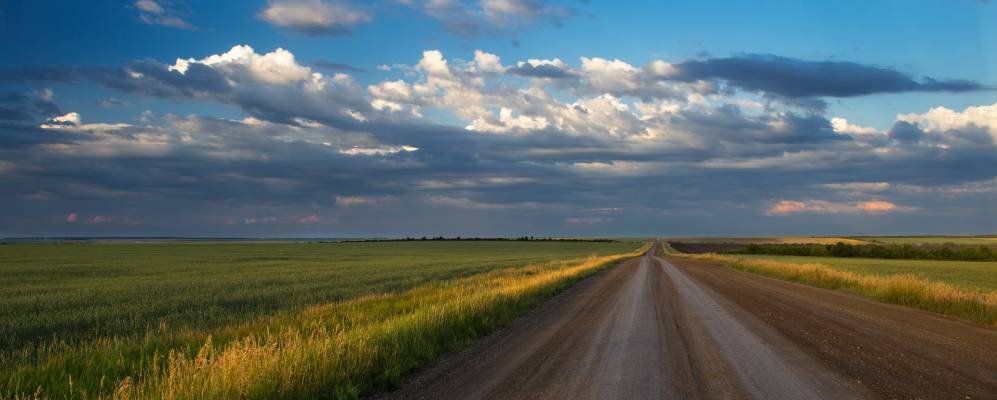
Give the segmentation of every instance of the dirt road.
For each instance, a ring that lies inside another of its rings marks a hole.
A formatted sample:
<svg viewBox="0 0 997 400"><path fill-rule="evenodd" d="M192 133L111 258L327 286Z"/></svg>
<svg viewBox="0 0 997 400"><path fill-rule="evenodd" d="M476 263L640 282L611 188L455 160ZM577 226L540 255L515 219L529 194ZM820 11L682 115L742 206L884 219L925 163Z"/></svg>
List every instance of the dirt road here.
<svg viewBox="0 0 997 400"><path fill-rule="evenodd" d="M761 277L706 263L667 259L649 254L611 269L582 282L507 329L417 375L408 385L385 397L411 399L849 399L854 398L997 399L997 331L914 310L874 302L839 293Z"/></svg>

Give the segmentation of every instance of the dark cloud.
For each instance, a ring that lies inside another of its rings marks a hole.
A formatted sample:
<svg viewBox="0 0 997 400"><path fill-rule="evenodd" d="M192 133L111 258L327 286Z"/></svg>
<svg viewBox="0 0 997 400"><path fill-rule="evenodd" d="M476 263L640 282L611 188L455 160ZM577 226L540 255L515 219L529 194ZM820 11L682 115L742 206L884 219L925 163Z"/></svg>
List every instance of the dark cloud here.
<svg viewBox="0 0 997 400"><path fill-rule="evenodd" d="M30 95L19 93L9 93L0 95L0 120L17 121L42 120L58 115L62 113L59 107L53 102L50 99L51 92L49 90L49 96L43 97L36 95Z"/></svg>
<svg viewBox="0 0 997 400"><path fill-rule="evenodd" d="M975 82L962 80L944 80L926 77L918 81L908 75L893 69L850 62L818 61L809 61L770 55L749 54L733 57L686 61L675 65L677 72L665 79L688 81L717 79L744 90L769 93L789 98L822 97L851 97L882 93L894 93L924 91L962 92L992 89Z"/></svg>
<svg viewBox="0 0 997 400"><path fill-rule="evenodd" d="M520 63L519 65L510 67L505 72L520 76L534 78L561 79L578 79L578 74L567 68L563 68L556 65L548 64L540 64L536 65L529 63Z"/></svg>
<svg viewBox="0 0 997 400"><path fill-rule="evenodd" d="M924 133L917 125L903 121L897 121L887 133L890 138L904 142L916 142L920 140Z"/></svg>
<svg viewBox="0 0 997 400"><path fill-rule="evenodd" d="M898 122L889 132L852 135L834 132L821 104L807 97L767 96L776 105L750 112L732 104L680 103L667 111L634 116L631 105L601 96L563 103L523 94L512 85L484 95L503 96L516 111L494 125L506 128L516 116L553 116L577 122L519 132L471 132L459 125L374 110L367 90L341 74L316 84L307 70L294 80L249 62L206 65L194 61L181 69L146 60L115 68L71 68L61 73L22 73L41 81L90 80L121 91L124 96L155 96L174 100L199 99L234 105L256 119L239 121L203 116L141 115L141 125L88 123L85 115L60 124L50 120L58 106L37 104L52 93L11 93L0 96L0 211L5 222L0 234L114 233L119 234L317 235L548 234L825 234L866 233L878 227L926 231L940 223L969 232L985 231L997 217L984 205L997 191L997 155L989 131L978 126L929 132L915 125ZM877 198L906 207L932 208L915 219L888 215L786 216L773 221L764 211L780 200L822 200L844 205ZM825 185L850 182L888 182L899 189L870 193L845 192ZM67 213L112 218L105 225L65 224ZM464 90L481 75L462 80L458 62L444 85ZM952 211L939 199L957 193L964 210ZM641 87L626 79L621 86L635 94ZM611 210L613 216L600 219L599 210ZM623 129L608 134L605 127Z"/></svg>

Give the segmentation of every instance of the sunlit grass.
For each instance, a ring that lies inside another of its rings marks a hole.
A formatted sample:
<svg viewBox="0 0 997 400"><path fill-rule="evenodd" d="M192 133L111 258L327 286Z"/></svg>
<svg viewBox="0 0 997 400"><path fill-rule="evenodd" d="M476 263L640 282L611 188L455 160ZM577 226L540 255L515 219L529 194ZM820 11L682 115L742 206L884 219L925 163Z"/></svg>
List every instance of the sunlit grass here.
<svg viewBox="0 0 997 400"><path fill-rule="evenodd" d="M765 255L736 255L748 259L767 259L798 264L810 264L817 263L835 269L865 275L883 276L901 274L912 274L933 281L945 282L963 289L987 292L992 291L997 291L997 262L989 261L910 260L902 259L884 259L824 257L787 256Z"/></svg>
<svg viewBox="0 0 997 400"><path fill-rule="evenodd" d="M873 242L889 244L940 244L949 243L963 245L976 245L997 246L997 237L971 236L880 236L878 237L853 237L856 239L868 242Z"/></svg>
<svg viewBox="0 0 997 400"><path fill-rule="evenodd" d="M880 301L921 309L989 325L997 325L997 292L993 291L983 292L975 290L960 288L950 284L931 280L909 273L902 273L887 275L868 275L835 269L819 263L809 263L803 264L773 260L766 258L748 258L736 256L712 254L687 254L671 251L672 255L684 258L722 263L736 269L795 282L807 285L853 293Z"/></svg>
<svg viewBox="0 0 997 400"><path fill-rule="evenodd" d="M631 251L638 243L493 242L426 242L332 243L260 243L256 242L100 244L34 244L0 245L0 350L16 348L45 339L74 340L105 336L141 335L164 324L172 329L204 330L235 324L257 317L298 310L311 305L338 301L372 293L396 292L440 280L457 278L498 269L560 259Z"/></svg>
<svg viewBox="0 0 997 400"><path fill-rule="evenodd" d="M748 244L752 243L763 244L834 244L839 242L843 242L849 244L866 244L866 242L857 238L833 237L786 236L774 236L770 237L676 237L667 239L680 242L701 243L739 243Z"/></svg>
<svg viewBox="0 0 997 400"><path fill-rule="evenodd" d="M447 352L467 345L474 339L505 324L529 308L576 281L618 261L638 255L640 250L631 253L547 262L522 267L504 268L460 278L433 282L406 291L365 296L350 300L313 306L294 312L204 332L163 329L140 337L102 338L72 344L51 343L10 353L2 362L4 368L0 374L0 394L19 398L200 399L351 398L374 390L391 388L399 384L406 373Z"/></svg>

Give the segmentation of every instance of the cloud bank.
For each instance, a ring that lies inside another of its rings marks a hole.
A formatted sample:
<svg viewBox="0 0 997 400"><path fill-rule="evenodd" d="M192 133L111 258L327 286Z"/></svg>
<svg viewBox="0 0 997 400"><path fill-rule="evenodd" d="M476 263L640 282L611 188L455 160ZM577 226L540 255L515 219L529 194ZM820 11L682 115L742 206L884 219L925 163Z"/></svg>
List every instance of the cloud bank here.
<svg viewBox="0 0 997 400"><path fill-rule="evenodd" d="M57 86L53 91L12 92L0 97L0 196L9 234L47 232L182 233L192 225L209 234L437 234L445 231L464 234L655 232L709 233L710 228L733 234L760 226L782 233L819 223L827 229L923 229L948 220L958 229L987 230L995 209L984 206L997 192L997 104L956 110L940 107L897 115L892 127L865 127L789 101L771 101L771 93L783 98L847 96L915 90L984 90L982 84L907 78L895 71L849 63L813 63L770 57L750 61L754 68L789 68L788 79L802 85L794 90L762 71L754 79L732 73L727 61L701 64L655 60L643 65L594 56L571 62L554 59L506 60L480 49L459 60L428 49L399 76L361 85L345 68L312 68L281 47L263 51L241 45L207 56L183 56L170 63L142 60L113 68L43 67L1 71L3 81ZM244 115L238 119L145 112L128 121L94 121L86 114L57 106L59 85L84 81L117 91L122 96L227 104ZM859 90L864 74L894 80ZM824 71L853 70L860 74L852 80Z"/></svg>

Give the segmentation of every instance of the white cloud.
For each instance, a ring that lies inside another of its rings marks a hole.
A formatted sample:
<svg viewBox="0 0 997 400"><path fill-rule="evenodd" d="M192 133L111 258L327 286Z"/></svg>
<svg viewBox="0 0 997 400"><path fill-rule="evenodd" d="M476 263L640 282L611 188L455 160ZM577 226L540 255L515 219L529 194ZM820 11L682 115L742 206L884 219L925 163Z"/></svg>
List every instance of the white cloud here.
<svg viewBox="0 0 997 400"><path fill-rule="evenodd" d="M465 128L472 131L495 132L508 132L512 131L521 132L527 132L546 128L549 124L546 118L542 117L534 117L523 115L513 115L513 110L503 107L500 110L498 120L491 118L480 117L475 120Z"/></svg>
<svg viewBox="0 0 997 400"><path fill-rule="evenodd" d="M185 74L192 63L197 63L233 72L235 68L246 68L256 80L264 83L285 84L298 81L304 81L314 77L318 80L322 78L321 74L313 73L311 69L297 63L293 54L282 48L263 54L257 54L253 48L247 45L237 45L225 53L209 56L199 60L191 58L185 59L177 59L174 65L168 67L169 70Z"/></svg>
<svg viewBox="0 0 997 400"><path fill-rule="evenodd" d="M971 106L960 112L944 107L935 107L922 114L899 114L896 120L916 124L927 131L942 132L977 127L987 130L997 143L997 103L991 105Z"/></svg>
<svg viewBox="0 0 997 400"><path fill-rule="evenodd" d="M506 69L502 66L500 58L496 55L479 50L475 50L474 55L475 69L480 72L487 73L502 73Z"/></svg>
<svg viewBox="0 0 997 400"><path fill-rule="evenodd" d="M360 155L368 156L393 154L403 152L410 152L419 151L418 147L405 145L401 146L390 146L368 147L353 147L339 150L339 153L353 156Z"/></svg>
<svg viewBox="0 0 997 400"><path fill-rule="evenodd" d="M874 128L868 127L863 127L856 125L850 124L846 118L835 117L831 119L832 127L835 133L852 134L876 134L881 132Z"/></svg>
<svg viewBox="0 0 997 400"><path fill-rule="evenodd" d="M372 19L367 13L344 2L329 2L318 0L271 0L265 8L259 12L258 17L263 20L276 26L291 28L312 35L345 33L348 28L361 23L368 22Z"/></svg>
<svg viewBox="0 0 997 400"><path fill-rule="evenodd" d="M81 121L81 117L79 113L75 112L71 112L64 115L51 118L50 121L52 125L69 125L76 126L80 125ZM48 127L50 126L43 125L43 127Z"/></svg>
<svg viewBox="0 0 997 400"><path fill-rule="evenodd" d="M598 57L589 58L581 57L581 70L585 75L592 89L601 93L618 93L622 91L634 91L640 83L638 79L639 70L635 67L618 59L610 60Z"/></svg>
<svg viewBox="0 0 997 400"><path fill-rule="evenodd" d="M104 132L121 130L132 127L132 125L123 123L115 123L111 124L103 123L97 123L83 124L81 115L76 112L70 112L64 115L51 118L38 127L44 129L59 130L75 132Z"/></svg>

